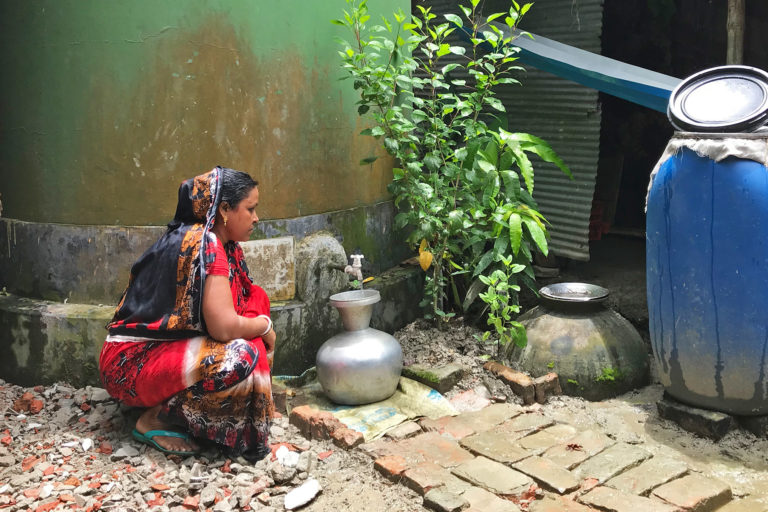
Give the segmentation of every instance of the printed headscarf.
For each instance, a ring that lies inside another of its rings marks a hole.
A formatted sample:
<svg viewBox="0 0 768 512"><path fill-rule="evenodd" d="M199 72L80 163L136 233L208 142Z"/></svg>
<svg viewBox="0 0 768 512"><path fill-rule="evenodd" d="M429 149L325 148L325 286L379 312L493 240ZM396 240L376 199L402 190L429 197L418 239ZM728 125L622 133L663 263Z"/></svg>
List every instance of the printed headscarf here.
<svg viewBox="0 0 768 512"><path fill-rule="evenodd" d="M205 332L201 309L206 267L214 258L212 247L215 235L211 233L220 199L222 168L217 167L209 172L184 181L179 188L176 213L166 232L139 259L131 269L129 283L116 309L114 317L107 327L111 335L123 335L161 339L180 339L199 335Z"/></svg>

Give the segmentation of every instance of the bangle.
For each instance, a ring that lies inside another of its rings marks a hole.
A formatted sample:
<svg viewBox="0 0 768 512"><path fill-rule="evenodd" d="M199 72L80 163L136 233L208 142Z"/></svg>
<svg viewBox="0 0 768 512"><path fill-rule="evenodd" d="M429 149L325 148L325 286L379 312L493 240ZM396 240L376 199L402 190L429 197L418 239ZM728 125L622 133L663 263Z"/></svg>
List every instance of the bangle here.
<svg viewBox="0 0 768 512"><path fill-rule="evenodd" d="M266 315L259 315L255 318L264 318L267 320L268 324L266 330L260 335L258 336L262 337L266 335L273 329L273 325L272 321L270 317Z"/></svg>

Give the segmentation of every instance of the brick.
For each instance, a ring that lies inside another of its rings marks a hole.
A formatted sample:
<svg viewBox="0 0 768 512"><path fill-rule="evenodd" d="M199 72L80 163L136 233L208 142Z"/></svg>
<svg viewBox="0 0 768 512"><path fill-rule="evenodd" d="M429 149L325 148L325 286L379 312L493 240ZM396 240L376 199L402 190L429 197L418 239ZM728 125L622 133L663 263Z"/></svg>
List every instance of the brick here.
<svg viewBox="0 0 768 512"><path fill-rule="evenodd" d="M537 456L533 456L523 460L514 464L513 468L535 479L542 487L553 490L558 493L562 494L573 491L579 487L579 481L572 473L548 460Z"/></svg>
<svg viewBox="0 0 768 512"><path fill-rule="evenodd" d="M519 415L497 426L494 430L510 433L528 433L554 425L554 421L540 413L536 412L532 412Z"/></svg>
<svg viewBox="0 0 768 512"><path fill-rule="evenodd" d="M472 487L464 492L462 496L470 505L464 512L520 512L520 508L510 501L500 498L492 493L478 487Z"/></svg>
<svg viewBox="0 0 768 512"><path fill-rule="evenodd" d="M560 384L558 374L551 372L543 376L537 378L533 381L535 393L535 399L537 403L544 404L548 397L562 395L562 390Z"/></svg>
<svg viewBox="0 0 768 512"><path fill-rule="evenodd" d="M458 512L469 506L469 503L463 498L457 494L448 491L441 488L433 489L424 495L423 503L426 508L440 512Z"/></svg>
<svg viewBox="0 0 768 512"><path fill-rule="evenodd" d="M607 486L638 495L647 496L653 489L685 474L688 470L688 466L684 462L663 456L656 456L629 470L617 476L606 482Z"/></svg>
<svg viewBox="0 0 768 512"><path fill-rule="evenodd" d="M698 512L705 512L717 509L731 500L732 496L730 487L721 481L696 474L692 474L670 482L654 490L651 495L667 502L687 510Z"/></svg>
<svg viewBox="0 0 768 512"><path fill-rule="evenodd" d="M392 455L397 449L398 443L382 438L380 438L360 445L359 449L364 453L373 459L376 459L388 455Z"/></svg>
<svg viewBox="0 0 768 512"><path fill-rule="evenodd" d="M31 401L34 399L34 394L30 392L24 392L21 397L14 401L12 408L17 412L21 413L25 413L29 411Z"/></svg>
<svg viewBox="0 0 768 512"><path fill-rule="evenodd" d="M340 447L348 450L360 445L364 442L364 437L362 433L350 428L342 427L331 431L331 437L336 445Z"/></svg>
<svg viewBox="0 0 768 512"><path fill-rule="evenodd" d="M335 431L339 429L346 428L344 424L329 412L325 411L316 411L314 415L310 419L310 431L312 439L331 439Z"/></svg>
<svg viewBox="0 0 768 512"><path fill-rule="evenodd" d="M601 484L622 472L639 464L650 457L650 453L643 449L635 446L624 443L617 443L583 462L573 470L577 477L581 479L590 478L596 478Z"/></svg>
<svg viewBox="0 0 768 512"><path fill-rule="evenodd" d="M462 416L446 416L438 419L423 418L419 422L421 428L426 432L435 432L441 434L446 434L456 440L459 440L475 433L475 431Z"/></svg>
<svg viewBox="0 0 768 512"><path fill-rule="evenodd" d="M493 460L483 457L477 458L467 461L452 469L453 473L460 478L496 494L510 495L522 492L534 482L526 475Z"/></svg>
<svg viewBox="0 0 768 512"><path fill-rule="evenodd" d="M411 467L415 466L426 461L432 461L446 468L454 467L474 457L470 452L460 447L456 441L433 432L427 432L405 440L394 442L390 442L379 440L362 445L361 449L375 459L387 455L398 455L403 457Z"/></svg>
<svg viewBox="0 0 768 512"><path fill-rule="evenodd" d="M303 405L292 409L289 416L289 423L297 427L302 436L308 439L311 439L310 424L311 419L317 410L305 405Z"/></svg>
<svg viewBox="0 0 768 512"><path fill-rule="evenodd" d="M460 441L460 445L476 455L484 456L503 464L511 464L527 457L531 455L531 452L521 447L517 441L518 436L502 431L492 430L494 431L485 432L464 438Z"/></svg>
<svg viewBox="0 0 768 512"><path fill-rule="evenodd" d="M433 433L425 433L406 440L407 445L407 449L419 454L425 460L432 461L446 468L451 468L473 458L472 454L466 450L462 449L457 442Z"/></svg>
<svg viewBox="0 0 768 512"><path fill-rule="evenodd" d="M477 432L488 430L494 427L520 415L523 411L521 407L513 404L503 403L495 403L479 411L463 413L460 416Z"/></svg>
<svg viewBox="0 0 768 512"><path fill-rule="evenodd" d="M688 431L713 440L720 440L735 424L734 418L721 412L706 410L688 406L678 402L665 395L665 397L657 403L658 412L661 417L677 423L682 428Z"/></svg>
<svg viewBox="0 0 768 512"><path fill-rule="evenodd" d="M752 497L754 498L747 498L736 501L733 501L718 509L717 512L768 512L768 498L763 498L761 499Z"/></svg>
<svg viewBox="0 0 768 512"><path fill-rule="evenodd" d="M36 414L40 412L43 408L45 403L41 400L37 399L34 399L30 401L29 408L29 413L32 414Z"/></svg>
<svg viewBox="0 0 768 512"><path fill-rule="evenodd" d="M597 487L578 499L583 503L609 512L678 512L677 508L656 500L638 496L615 489L604 487Z"/></svg>
<svg viewBox="0 0 768 512"><path fill-rule="evenodd" d="M422 383L436 390L441 393L445 393L454 387L462 378L466 370L460 365L452 363L444 366L436 367L431 367L417 364L405 366L402 371L402 375L406 377Z"/></svg>
<svg viewBox="0 0 768 512"><path fill-rule="evenodd" d="M407 470L409 467L408 463L404 457L396 455L389 455L378 458L374 462L374 469L376 470L386 478L393 481L399 481L400 478L403 472Z"/></svg>
<svg viewBox="0 0 768 512"><path fill-rule="evenodd" d="M419 424L413 421L406 421L387 431L384 435L386 437L396 441L409 438L423 431Z"/></svg>
<svg viewBox="0 0 768 512"><path fill-rule="evenodd" d="M286 384L276 379L272 381L271 388L274 406L275 406L275 410L283 414L287 414L287 388Z"/></svg>
<svg viewBox="0 0 768 512"><path fill-rule="evenodd" d="M405 470L402 474L402 483L419 494L424 496L433 489L440 488L455 494L460 494L467 490L471 485L464 481L458 478L449 471L441 466L431 462L425 462L412 468Z"/></svg>
<svg viewBox="0 0 768 512"><path fill-rule="evenodd" d="M528 510L530 512L593 512L595 509L583 505L564 497L555 498L549 497L545 497L544 499L535 501L530 504Z"/></svg>
<svg viewBox="0 0 768 512"><path fill-rule="evenodd" d="M478 386L478 388L467 390L456 395L448 400L455 409L460 412L466 412L479 410L484 408L491 404L490 394L485 386Z"/></svg>
<svg viewBox="0 0 768 512"><path fill-rule="evenodd" d="M578 432L575 428L569 425L560 424L554 425L532 434L524 437L519 440L520 446L532 452L539 453L575 436Z"/></svg>
<svg viewBox="0 0 768 512"><path fill-rule="evenodd" d="M588 458L597 454L616 442L604 434L590 430L583 432L572 438L562 443L547 450L543 455L555 463L567 469L571 469Z"/></svg>
<svg viewBox="0 0 768 512"><path fill-rule="evenodd" d="M516 371L499 363L493 361L489 361L483 367L488 371L504 382L514 393L522 398L524 404L531 404L535 402L535 390L533 380L527 375L521 372Z"/></svg>

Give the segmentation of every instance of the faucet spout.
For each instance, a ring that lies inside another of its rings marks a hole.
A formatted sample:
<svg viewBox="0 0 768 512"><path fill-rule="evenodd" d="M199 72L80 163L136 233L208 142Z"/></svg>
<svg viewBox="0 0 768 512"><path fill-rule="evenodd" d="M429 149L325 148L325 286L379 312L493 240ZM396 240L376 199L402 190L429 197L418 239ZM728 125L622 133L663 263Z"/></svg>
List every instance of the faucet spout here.
<svg viewBox="0 0 768 512"><path fill-rule="evenodd" d="M362 282L362 272L360 268L356 268L351 265L347 265L344 269L344 272L353 276L357 280Z"/></svg>
<svg viewBox="0 0 768 512"><path fill-rule="evenodd" d="M360 282L362 287L363 276L362 275L362 264L361 260L365 257L361 254L354 254L350 256L353 262L352 265L348 265L344 268L344 272L351 275Z"/></svg>

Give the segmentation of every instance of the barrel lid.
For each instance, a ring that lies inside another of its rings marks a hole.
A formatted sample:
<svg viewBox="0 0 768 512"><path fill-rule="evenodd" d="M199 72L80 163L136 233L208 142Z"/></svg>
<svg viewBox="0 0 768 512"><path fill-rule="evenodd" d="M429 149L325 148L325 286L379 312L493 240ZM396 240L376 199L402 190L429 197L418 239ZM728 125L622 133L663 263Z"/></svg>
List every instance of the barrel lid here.
<svg viewBox="0 0 768 512"><path fill-rule="evenodd" d="M670 97L667 113L671 123L679 130L695 132L749 132L758 129L768 121L768 73L757 68L746 66L729 65L712 68L697 73L685 79L675 88Z"/></svg>

